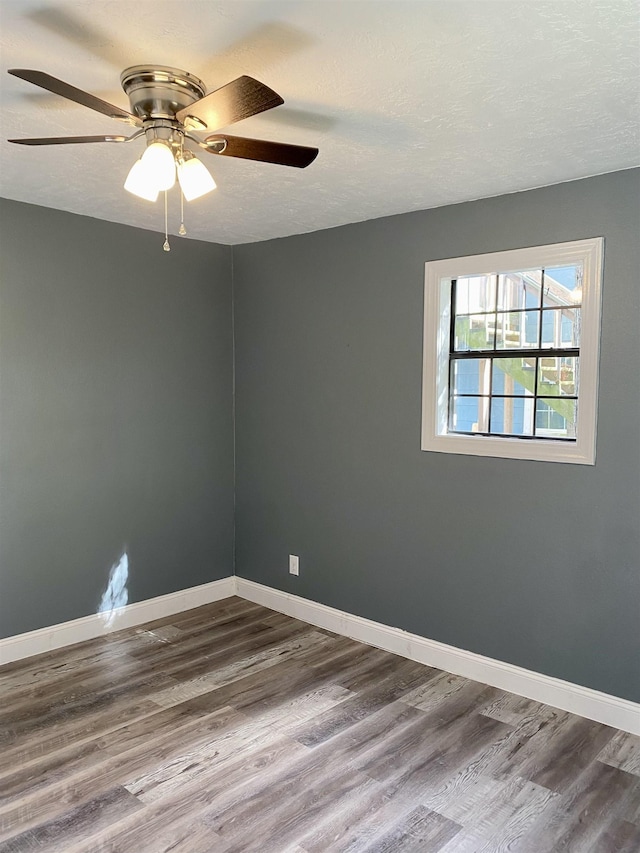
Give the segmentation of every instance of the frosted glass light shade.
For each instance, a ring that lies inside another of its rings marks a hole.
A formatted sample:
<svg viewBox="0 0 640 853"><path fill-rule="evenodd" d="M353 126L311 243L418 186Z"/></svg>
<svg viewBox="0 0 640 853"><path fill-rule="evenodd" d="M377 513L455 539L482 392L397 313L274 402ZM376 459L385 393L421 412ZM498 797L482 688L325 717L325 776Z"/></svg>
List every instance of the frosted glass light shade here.
<svg viewBox="0 0 640 853"><path fill-rule="evenodd" d="M195 157L189 159L183 160L178 164L178 177L181 189L186 200L190 201L200 197L216 188L216 184L212 176L202 162Z"/></svg>
<svg viewBox="0 0 640 853"><path fill-rule="evenodd" d="M145 200L156 202L159 193L159 190L152 174L145 166L141 160L137 160L130 170L124 185L125 189L135 195Z"/></svg>
<svg viewBox="0 0 640 853"><path fill-rule="evenodd" d="M157 190L162 191L170 189L175 183L176 172L174 156L170 147L161 142L153 142L146 149L141 158L141 162L153 177Z"/></svg>

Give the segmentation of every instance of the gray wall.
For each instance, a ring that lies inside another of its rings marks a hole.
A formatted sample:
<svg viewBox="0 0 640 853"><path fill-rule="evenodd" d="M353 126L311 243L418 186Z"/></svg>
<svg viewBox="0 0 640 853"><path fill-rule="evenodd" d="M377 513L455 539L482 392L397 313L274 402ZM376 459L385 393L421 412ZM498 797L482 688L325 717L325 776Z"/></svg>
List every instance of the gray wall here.
<svg viewBox="0 0 640 853"><path fill-rule="evenodd" d="M393 217L234 249L234 295L236 354L236 574L460 647L627 698L640 700L639 654L640 400L639 173L635 170L467 204ZM606 243L597 459L593 467L420 452L422 314L424 261L603 235ZM300 578L288 576L288 553L300 554Z"/></svg>
<svg viewBox="0 0 640 853"><path fill-rule="evenodd" d="M157 234L0 199L0 637L96 612L111 567L126 549L130 560L129 603L229 575L233 566L232 254L234 265L236 360L237 574L439 640L628 698L640 700L638 654L640 522L639 169L478 202L399 216L235 249L174 239L172 253L164 254ZM597 465L590 467L424 453L420 449L422 310L424 261L600 235L606 238ZM301 577L287 573L287 554L301 556Z"/></svg>
<svg viewBox="0 0 640 853"><path fill-rule="evenodd" d="M126 549L129 559L129 603L227 576L233 571L233 433L232 410L231 248L174 238L172 253L163 253L161 235L0 199L1 246L0 265L0 636L6 636L96 612L111 568Z"/></svg>

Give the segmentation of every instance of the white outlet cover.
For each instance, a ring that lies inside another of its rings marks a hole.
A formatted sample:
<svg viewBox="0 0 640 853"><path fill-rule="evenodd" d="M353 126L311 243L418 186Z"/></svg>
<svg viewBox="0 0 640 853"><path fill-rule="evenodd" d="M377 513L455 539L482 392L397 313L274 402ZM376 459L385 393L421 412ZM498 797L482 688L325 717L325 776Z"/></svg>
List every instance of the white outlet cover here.
<svg viewBox="0 0 640 853"><path fill-rule="evenodd" d="M293 575L299 575L299 557L296 555L289 555L289 573Z"/></svg>

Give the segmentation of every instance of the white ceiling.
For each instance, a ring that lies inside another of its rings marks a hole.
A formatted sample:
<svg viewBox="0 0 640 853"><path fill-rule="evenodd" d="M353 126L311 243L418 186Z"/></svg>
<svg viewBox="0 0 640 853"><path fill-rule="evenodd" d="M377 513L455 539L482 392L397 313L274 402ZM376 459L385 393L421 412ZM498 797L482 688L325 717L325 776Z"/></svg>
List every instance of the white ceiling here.
<svg viewBox="0 0 640 853"><path fill-rule="evenodd" d="M639 104L640 4L626 0L413 0L300 0L296 2L185 0L83 0L62 3L43 0L0 0L1 61L0 94L2 125L0 196L159 231L163 228L163 205L144 203L123 190L122 183L144 143L32 147L12 145L4 140L17 137L122 133L122 124L5 74L9 67L40 69L126 109L130 107L119 83L120 72L129 65L149 63L177 66L200 76L211 91L242 74L252 75L279 92L285 105L232 126L230 133L320 147L318 159L304 170L201 154L219 184L215 192L186 206L188 236L228 244L256 241L519 190L631 167L640 163ZM169 194L170 231L177 234L180 198L176 189Z"/></svg>

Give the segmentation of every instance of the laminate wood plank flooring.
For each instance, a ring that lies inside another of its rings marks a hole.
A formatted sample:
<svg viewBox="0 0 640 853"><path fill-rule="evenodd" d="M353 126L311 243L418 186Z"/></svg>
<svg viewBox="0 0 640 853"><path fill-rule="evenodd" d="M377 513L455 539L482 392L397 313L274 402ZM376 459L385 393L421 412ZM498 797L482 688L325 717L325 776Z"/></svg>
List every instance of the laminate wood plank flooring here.
<svg viewBox="0 0 640 853"><path fill-rule="evenodd" d="M237 598L233 598L0 668L0 853L337 853L640 853L640 738L523 698L389 654Z"/></svg>

